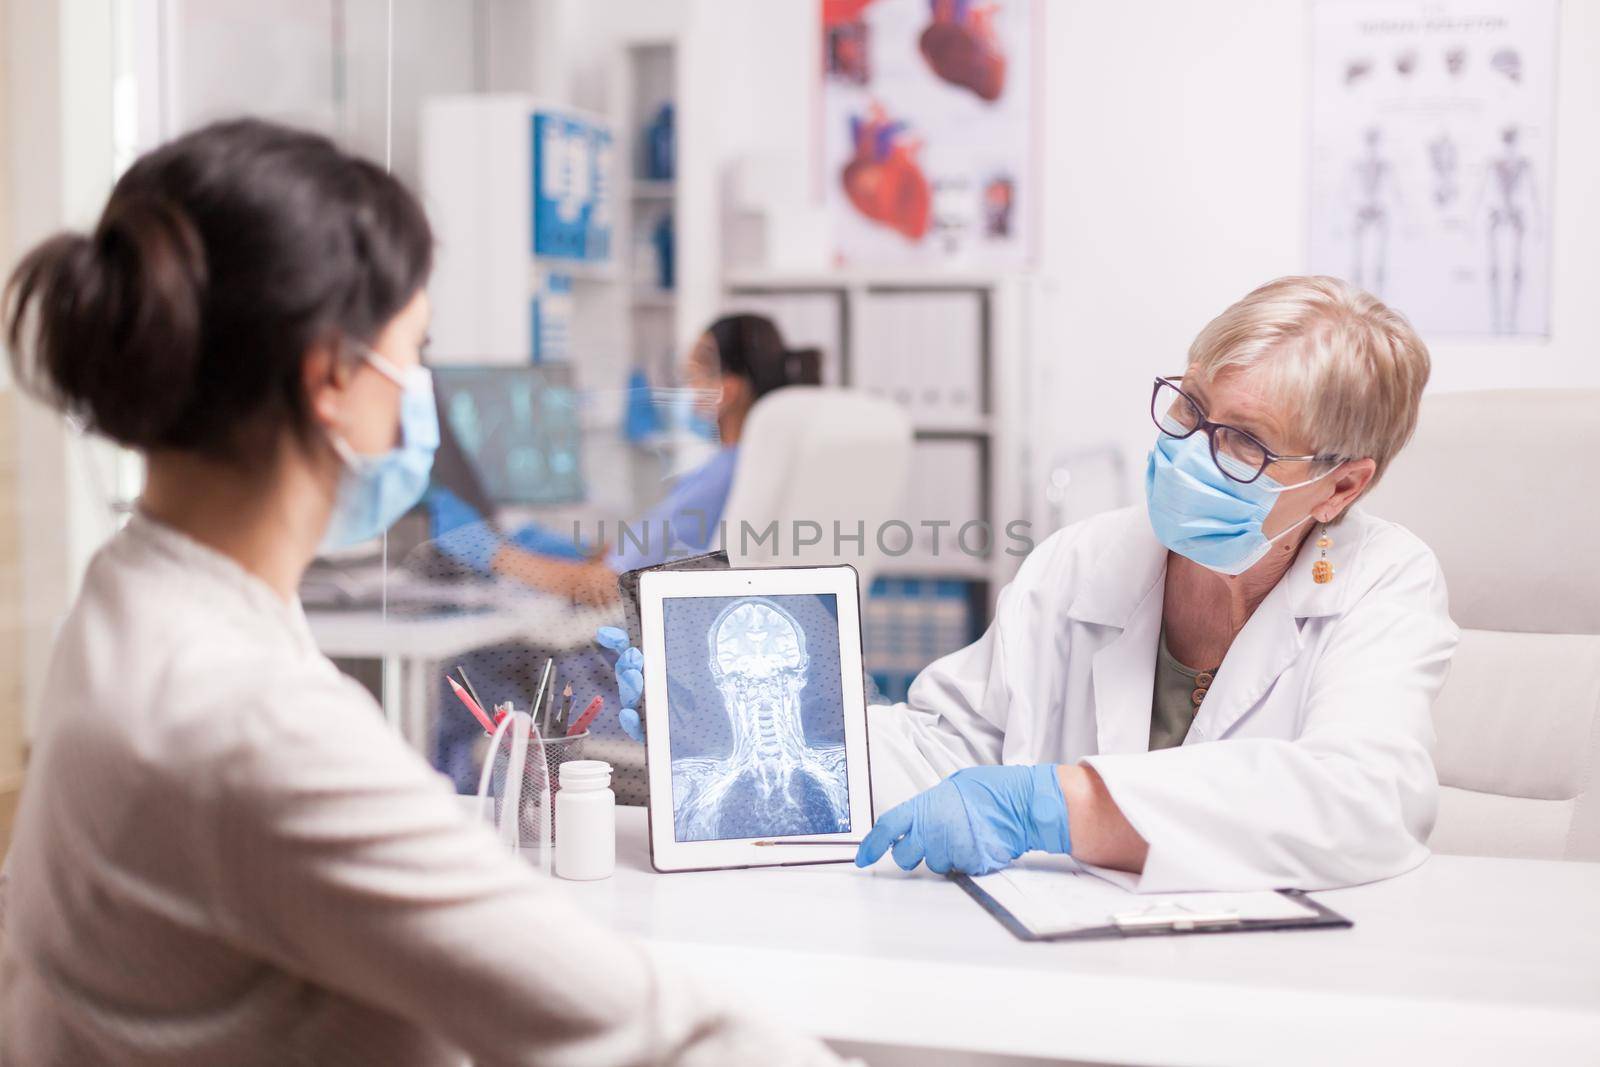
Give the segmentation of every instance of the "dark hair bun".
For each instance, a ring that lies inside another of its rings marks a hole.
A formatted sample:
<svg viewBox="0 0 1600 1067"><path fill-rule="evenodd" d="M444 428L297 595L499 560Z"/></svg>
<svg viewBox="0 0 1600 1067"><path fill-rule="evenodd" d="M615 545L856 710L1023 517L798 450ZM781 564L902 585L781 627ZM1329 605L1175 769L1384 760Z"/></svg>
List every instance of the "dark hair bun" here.
<svg viewBox="0 0 1600 1067"><path fill-rule="evenodd" d="M751 383L753 400L792 382L787 378L789 354L778 328L772 320L759 314L742 313L720 317L707 329L716 344L722 373L744 378Z"/></svg>
<svg viewBox="0 0 1600 1067"><path fill-rule="evenodd" d="M110 205L93 238L60 234L32 252L19 267L13 281L15 314L8 334L13 350L21 347L25 310L33 308L33 337L39 354L29 384L96 430L125 445L144 449L160 441L190 397L200 348L202 294L205 283L205 254L197 233L176 206L151 198L130 198Z"/></svg>
<svg viewBox="0 0 1600 1067"><path fill-rule="evenodd" d="M313 344L334 335L370 340L425 283L431 262L431 234L420 207L399 181L320 136L253 119L218 123L176 139L141 158L119 179L93 235L59 234L32 250L17 267L5 292L5 330L20 383L115 441L140 450L181 449L240 460L275 440L285 426L305 434L310 423L303 381L303 360Z"/></svg>

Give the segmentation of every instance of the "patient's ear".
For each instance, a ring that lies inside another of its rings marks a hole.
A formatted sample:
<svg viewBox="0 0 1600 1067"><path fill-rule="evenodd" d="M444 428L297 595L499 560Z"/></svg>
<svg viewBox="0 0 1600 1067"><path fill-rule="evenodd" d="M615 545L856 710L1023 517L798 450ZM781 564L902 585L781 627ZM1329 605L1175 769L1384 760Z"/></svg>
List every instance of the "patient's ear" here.
<svg viewBox="0 0 1600 1067"><path fill-rule="evenodd" d="M307 409L315 421L325 426L339 426L342 417L347 389L351 378L350 369L338 357L335 343L319 340L308 348L302 363L302 382L307 396Z"/></svg>

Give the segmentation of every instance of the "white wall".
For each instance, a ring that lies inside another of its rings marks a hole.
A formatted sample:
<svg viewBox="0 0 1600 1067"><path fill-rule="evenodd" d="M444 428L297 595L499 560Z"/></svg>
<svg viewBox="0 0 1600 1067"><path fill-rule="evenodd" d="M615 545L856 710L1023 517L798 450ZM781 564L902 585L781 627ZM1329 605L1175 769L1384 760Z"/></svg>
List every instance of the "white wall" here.
<svg viewBox="0 0 1600 1067"><path fill-rule="evenodd" d="M743 156L782 161L807 172L811 169L815 139L814 105L821 60L819 4L806 0L784 0L755 4L726 0L690 0L682 56L682 119L679 146L681 184L679 204L680 344L687 346L720 309L723 202L729 168Z"/></svg>
<svg viewBox="0 0 1600 1067"><path fill-rule="evenodd" d="M417 172L417 115L421 100L436 93L472 91L489 59L488 40L514 44L521 35L503 26L505 9L521 5L395 0L392 16L385 0L298 0L266 5L256 0L163 0L163 51L156 59L161 69L146 71L141 91L164 87L167 97L162 129L146 132L152 144L214 120L250 114L321 131L376 160L384 159L386 135L392 135L391 149L395 173L414 184ZM392 31L394 49L393 84L394 123L389 121L389 39ZM523 48L518 66L529 69L529 49ZM501 32L484 34L485 25Z"/></svg>

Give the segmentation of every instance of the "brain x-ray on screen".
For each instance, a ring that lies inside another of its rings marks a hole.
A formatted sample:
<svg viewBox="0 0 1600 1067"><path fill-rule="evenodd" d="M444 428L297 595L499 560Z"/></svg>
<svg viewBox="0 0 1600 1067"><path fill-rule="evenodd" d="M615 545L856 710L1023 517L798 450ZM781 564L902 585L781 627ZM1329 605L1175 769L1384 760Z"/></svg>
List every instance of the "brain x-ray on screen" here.
<svg viewBox="0 0 1600 1067"><path fill-rule="evenodd" d="M675 838L680 842L837 833L851 829L836 598L832 593L767 596L674 597L663 603L670 727Z"/></svg>

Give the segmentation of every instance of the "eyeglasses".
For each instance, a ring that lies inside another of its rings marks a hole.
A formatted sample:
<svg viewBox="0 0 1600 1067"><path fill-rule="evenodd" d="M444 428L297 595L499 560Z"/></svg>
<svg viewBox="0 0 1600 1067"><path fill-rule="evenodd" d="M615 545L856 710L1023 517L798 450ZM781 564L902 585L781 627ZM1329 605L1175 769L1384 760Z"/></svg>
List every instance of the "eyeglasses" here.
<svg viewBox="0 0 1600 1067"><path fill-rule="evenodd" d="M1199 403L1181 390L1176 383L1182 381L1182 375L1155 378L1151 407L1152 418L1161 432L1175 439L1184 439L1199 431L1207 432L1211 457L1224 475L1237 482L1248 484L1257 480L1271 463L1282 461L1336 461L1337 457L1318 454L1304 455L1285 455L1276 453L1246 431L1207 419Z"/></svg>

